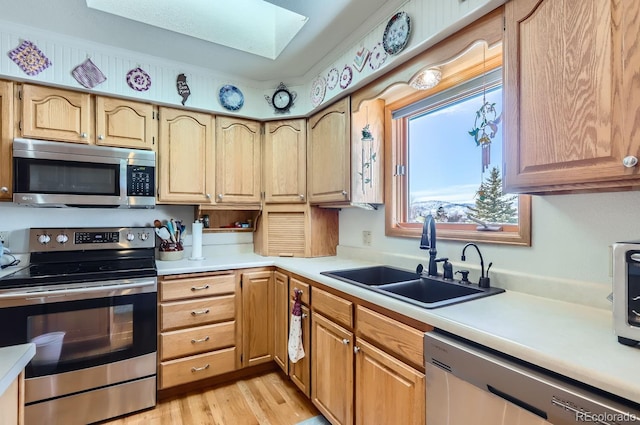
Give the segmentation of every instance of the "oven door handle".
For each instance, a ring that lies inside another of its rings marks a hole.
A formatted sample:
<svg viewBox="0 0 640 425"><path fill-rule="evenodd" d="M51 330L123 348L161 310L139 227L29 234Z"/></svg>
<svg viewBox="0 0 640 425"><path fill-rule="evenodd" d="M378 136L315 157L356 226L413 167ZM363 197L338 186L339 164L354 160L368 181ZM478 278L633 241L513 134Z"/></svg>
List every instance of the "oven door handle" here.
<svg viewBox="0 0 640 425"><path fill-rule="evenodd" d="M52 302L70 301L80 299L91 299L126 295L140 293L153 292L157 292L157 278L151 279L141 279L137 281L127 281L131 283L118 283L113 280L111 284L107 283L97 286L91 286L45 290L40 292L32 291L9 291L4 293L0 293L0 307L16 306L34 304L42 304Z"/></svg>

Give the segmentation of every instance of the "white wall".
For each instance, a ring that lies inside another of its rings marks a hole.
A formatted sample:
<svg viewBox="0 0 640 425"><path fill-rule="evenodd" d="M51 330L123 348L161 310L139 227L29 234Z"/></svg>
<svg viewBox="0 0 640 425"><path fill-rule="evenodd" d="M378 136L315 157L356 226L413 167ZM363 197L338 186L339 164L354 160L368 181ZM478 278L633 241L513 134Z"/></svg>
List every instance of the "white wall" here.
<svg viewBox="0 0 640 425"><path fill-rule="evenodd" d="M10 203L0 203L0 231L11 231L8 246L14 253L28 253L28 230L33 227L47 228L66 227L120 227L133 226L152 227L155 219L163 221L172 218L182 220L188 228L184 241L187 246L191 246L191 224L194 219L194 206L176 206L160 205L153 209L58 208L40 208L21 206ZM253 244L252 233L234 232L227 233L203 234L203 245L234 244Z"/></svg>
<svg viewBox="0 0 640 425"><path fill-rule="evenodd" d="M640 192L615 192L596 194L534 196L532 206L532 247L522 247L491 244L478 244L484 257L485 267L492 261L491 276L492 284L560 299L579 299L586 304L607 308L611 304L605 299L611 290L609 245L619 241L640 240L640 222L637 218L640 204ZM400 261L403 266L413 268L421 261L426 267L428 253L419 249L419 239L390 237L384 236L384 209L373 211L351 208L340 211L340 253L371 258L375 256L383 261ZM478 255L473 251L467 251L467 262L461 263L460 256L464 243L444 241L437 241L438 257L449 257L454 265L454 270L465 268L473 269L472 278L477 279ZM362 241L362 230L370 230L372 234L372 247L364 247Z"/></svg>

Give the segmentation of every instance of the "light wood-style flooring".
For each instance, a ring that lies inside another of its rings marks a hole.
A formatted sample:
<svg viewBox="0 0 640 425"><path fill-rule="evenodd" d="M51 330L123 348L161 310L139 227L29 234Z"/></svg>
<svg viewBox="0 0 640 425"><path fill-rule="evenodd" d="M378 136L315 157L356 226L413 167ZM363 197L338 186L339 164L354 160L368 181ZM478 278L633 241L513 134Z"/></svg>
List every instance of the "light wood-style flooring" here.
<svg viewBox="0 0 640 425"><path fill-rule="evenodd" d="M292 425L319 414L309 400L280 372L270 372L260 376L248 378L186 394L180 397L161 400L154 409L145 411L104 423L104 425Z"/></svg>

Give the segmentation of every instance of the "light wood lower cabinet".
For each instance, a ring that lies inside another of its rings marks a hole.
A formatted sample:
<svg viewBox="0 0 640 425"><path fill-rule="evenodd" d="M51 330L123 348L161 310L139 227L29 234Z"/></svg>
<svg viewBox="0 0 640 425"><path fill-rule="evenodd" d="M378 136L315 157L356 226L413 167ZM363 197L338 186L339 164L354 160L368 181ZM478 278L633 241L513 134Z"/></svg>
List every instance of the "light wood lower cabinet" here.
<svg viewBox="0 0 640 425"><path fill-rule="evenodd" d="M282 369L285 374L289 373L288 347L289 327L289 278L286 274L276 271L274 274L274 307L273 311L274 335L274 343L273 358L277 365Z"/></svg>
<svg viewBox="0 0 640 425"><path fill-rule="evenodd" d="M259 270L257 271L242 271L242 337L243 343L242 366L247 367L271 361L273 357L273 336L274 280L272 270Z"/></svg>
<svg viewBox="0 0 640 425"><path fill-rule="evenodd" d="M22 372L9 386L4 393L0 395L0 425L22 425L24 422L24 375Z"/></svg>
<svg viewBox="0 0 640 425"><path fill-rule="evenodd" d="M12 149L14 129L13 83L4 81L0 81L0 200L12 200L13 173L12 158Z"/></svg>
<svg viewBox="0 0 640 425"><path fill-rule="evenodd" d="M163 276L160 282L159 307L160 328L159 347L159 388L164 389L201 380L236 370L240 367L241 342L239 324L241 307L239 275L235 271L206 274Z"/></svg>
<svg viewBox="0 0 640 425"><path fill-rule="evenodd" d="M333 425L360 424L391 424L424 425L426 421L426 391L423 361L423 336L425 329L416 329L390 317L355 303L355 320L353 311L354 302L313 286L311 301L313 310L311 358L312 362L311 399L314 404Z"/></svg>
<svg viewBox="0 0 640 425"><path fill-rule="evenodd" d="M311 327L310 302L310 285L294 277L290 277L289 282L289 311L292 311L294 298L296 290L302 291L300 298L302 306L301 324L302 326L302 341L305 357L299 360L295 363L289 361L289 375L292 382L309 398L311 394Z"/></svg>

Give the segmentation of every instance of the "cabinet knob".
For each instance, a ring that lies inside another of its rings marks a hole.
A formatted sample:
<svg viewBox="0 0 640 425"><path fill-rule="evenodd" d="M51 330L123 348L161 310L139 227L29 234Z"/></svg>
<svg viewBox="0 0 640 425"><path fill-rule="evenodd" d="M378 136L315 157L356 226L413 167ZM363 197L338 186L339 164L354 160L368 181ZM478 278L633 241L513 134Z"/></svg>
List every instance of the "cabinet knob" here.
<svg viewBox="0 0 640 425"><path fill-rule="evenodd" d="M637 165L638 161L638 158L634 156L628 156L623 159L623 165L628 168L631 168Z"/></svg>
<svg viewBox="0 0 640 425"><path fill-rule="evenodd" d="M101 134L99 135L98 136L98 140L104 140L104 136Z"/></svg>
<svg viewBox="0 0 640 425"><path fill-rule="evenodd" d="M305 199L305 195L301 194L299 196L300 200L304 200Z"/></svg>
<svg viewBox="0 0 640 425"><path fill-rule="evenodd" d="M304 319L308 317L308 314L304 313L302 313L301 316L302 319Z"/></svg>
<svg viewBox="0 0 640 425"><path fill-rule="evenodd" d="M219 194L218 193L217 198L221 200L223 197L223 195L222 194Z"/></svg>
<svg viewBox="0 0 640 425"><path fill-rule="evenodd" d="M342 190L344 191L340 192L342 193L342 195L346 197L347 195L347 191Z"/></svg>
<svg viewBox="0 0 640 425"><path fill-rule="evenodd" d="M345 339L342 340L342 342L344 345L348 345L350 342L350 340L345 338Z"/></svg>
<svg viewBox="0 0 640 425"><path fill-rule="evenodd" d="M358 354L360 351L361 350L360 347L356 346L355 345L353 350L355 354Z"/></svg>
<svg viewBox="0 0 640 425"><path fill-rule="evenodd" d="M0 188L0 192L4 193L8 193L9 192L8 188L3 186L3 187Z"/></svg>
<svg viewBox="0 0 640 425"><path fill-rule="evenodd" d="M211 199L211 194L208 193L205 195L207 199Z"/></svg>
<svg viewBox="0 0 640 425"><path fill-rule="evenodd" d="M88 136L89 135L85 132L84 132L80 134L81 138L87 138Z"/></svg>

